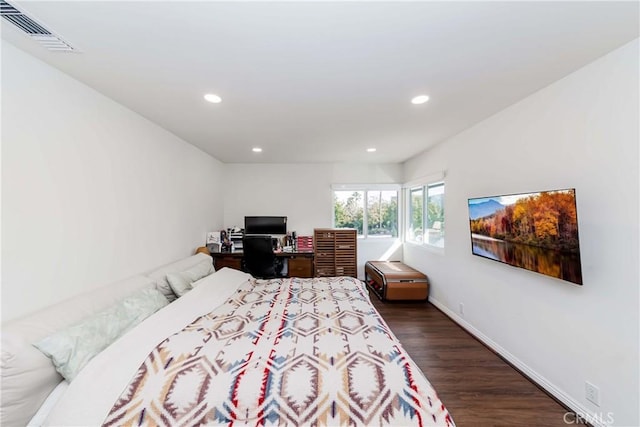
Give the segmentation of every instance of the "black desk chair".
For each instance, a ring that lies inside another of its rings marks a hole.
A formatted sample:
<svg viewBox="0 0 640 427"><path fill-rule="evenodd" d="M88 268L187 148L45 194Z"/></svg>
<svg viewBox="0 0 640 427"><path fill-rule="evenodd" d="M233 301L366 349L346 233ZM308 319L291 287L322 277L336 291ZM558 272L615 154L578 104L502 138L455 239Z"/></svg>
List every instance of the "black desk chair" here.
<svg viewBox="0 0 640 427"><path fill-rule="evenodd" d="M276 257L273 249L271 236L245 236L243 239L243 255L246 271L254 277L262 279L269 279L278 277L276 270Z"/></svg>

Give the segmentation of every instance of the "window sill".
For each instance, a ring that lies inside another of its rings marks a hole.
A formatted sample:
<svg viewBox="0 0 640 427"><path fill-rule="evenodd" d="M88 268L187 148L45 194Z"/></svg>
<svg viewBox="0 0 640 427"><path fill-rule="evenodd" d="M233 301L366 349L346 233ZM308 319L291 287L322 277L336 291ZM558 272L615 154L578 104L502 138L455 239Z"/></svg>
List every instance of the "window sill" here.
<svg viewBox="0 0 640 427"><path fill-rule="evenodd" d="M445 248L427 244L409 241L405 241L404 243L412 248L414 248L427 252L443 256L445 255Z"/></svg>
<svg viewBox="0 0 640 427"><path fill-rule="evenodd" d="M370 237L372 236L365 237L359 234L358 239L359 241L378 242L393 242L401 240L397 237Z"/></svg>

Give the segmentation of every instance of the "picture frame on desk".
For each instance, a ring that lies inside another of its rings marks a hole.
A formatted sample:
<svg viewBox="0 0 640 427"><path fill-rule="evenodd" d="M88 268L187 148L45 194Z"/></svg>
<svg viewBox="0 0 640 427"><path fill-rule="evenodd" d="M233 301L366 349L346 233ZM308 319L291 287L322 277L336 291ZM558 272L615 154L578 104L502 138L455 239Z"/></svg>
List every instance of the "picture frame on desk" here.
<svg viewBox="0 0 640 427"><path fill-rule="evenodd" d="M218 232L208 232L207 234L206 243L207 245L215 243L220 243L220 233Z"/></svg>
<svg viewBox="0 0 640 427"><path fill-rule="evenodd" d="M207 233L206 242L206 246L210 253L218 252L222 252L221 251L220 232L209 232Z"/></svg>

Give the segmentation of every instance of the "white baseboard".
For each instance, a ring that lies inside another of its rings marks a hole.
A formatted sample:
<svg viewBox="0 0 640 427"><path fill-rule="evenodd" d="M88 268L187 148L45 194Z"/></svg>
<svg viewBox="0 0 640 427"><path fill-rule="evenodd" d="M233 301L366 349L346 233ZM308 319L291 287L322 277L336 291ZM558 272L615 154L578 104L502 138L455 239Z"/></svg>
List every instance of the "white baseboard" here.
<svg viewBox="0 0 640 427"><path fill-rule="evenodd" d="M539 386L560 401L575 413L595 427L607 427L607 424L601 423L602 417L581 405L581 404L559 389L544 377L478 330L462 318L455 312L447 307L436 299L429 297L429 302L435 306L449 317L460 326L488 347L497 353L515 367L526 375Z"/></svg>

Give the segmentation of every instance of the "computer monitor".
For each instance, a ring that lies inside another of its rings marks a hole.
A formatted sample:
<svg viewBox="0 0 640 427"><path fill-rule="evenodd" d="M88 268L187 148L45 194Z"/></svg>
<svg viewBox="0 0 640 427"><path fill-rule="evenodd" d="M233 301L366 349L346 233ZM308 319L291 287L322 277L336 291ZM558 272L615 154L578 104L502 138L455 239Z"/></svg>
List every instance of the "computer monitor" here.
<svg viewBox="0 0 640 427"><path fill-rule="evenodd" d="M262 235L283 235L287 233L287 216L245 216L244 232L247 235L257 234Z"/></svg>

